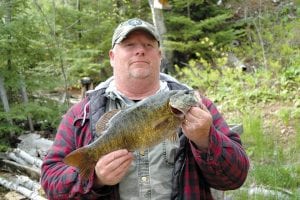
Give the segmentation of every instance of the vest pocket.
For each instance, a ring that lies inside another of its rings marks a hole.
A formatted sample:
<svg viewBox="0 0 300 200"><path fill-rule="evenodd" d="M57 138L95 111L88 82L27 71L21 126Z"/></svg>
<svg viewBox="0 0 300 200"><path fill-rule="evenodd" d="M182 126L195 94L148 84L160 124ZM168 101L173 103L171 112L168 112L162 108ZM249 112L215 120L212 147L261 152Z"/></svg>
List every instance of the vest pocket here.
<svg viewBox="0 0 300 200"><path fill-rule="evenodd" d="M163 154L164 160L165 160L167 164L172 165L174 165L175 156L179 146L179 140L177 139L174 141L169 139L165 139L167 140L164 140L162 146L163 144Z"/></svg>

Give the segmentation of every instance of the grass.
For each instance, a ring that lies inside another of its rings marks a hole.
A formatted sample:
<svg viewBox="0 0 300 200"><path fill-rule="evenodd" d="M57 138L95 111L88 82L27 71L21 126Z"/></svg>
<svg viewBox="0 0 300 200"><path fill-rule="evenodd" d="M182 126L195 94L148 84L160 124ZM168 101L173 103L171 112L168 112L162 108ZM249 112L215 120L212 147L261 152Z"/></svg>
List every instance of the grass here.
<svg viewBox="0 0 300 200"><path fill-rule="evenodd" d="M284 110L284 114L277 115L275 111L273 115L269 113L269 110L259 109L253 109L252 112L244 113L242 119L244 128L244 132L241 137L245 148L251 161L251 166L248 177L245 183L240 189L232 191L227 191L225 194L235 200L251 200L280 199L300 200L300 153L299 149L300 145L300 127L298 118L294 119L289 116L290 114L285 110L289 110L292 108L282 109L285 104L283 101L281 106L277 102L275 110L281 112Z"/></svg>

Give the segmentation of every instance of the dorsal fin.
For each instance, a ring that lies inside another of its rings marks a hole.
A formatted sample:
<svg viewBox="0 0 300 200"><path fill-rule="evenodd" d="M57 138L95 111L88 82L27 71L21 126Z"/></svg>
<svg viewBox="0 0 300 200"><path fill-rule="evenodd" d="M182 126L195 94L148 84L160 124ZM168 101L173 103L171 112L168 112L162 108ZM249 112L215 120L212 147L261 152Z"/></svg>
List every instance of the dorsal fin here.
<svg viewBox="0 0 300 200"><path fill-rule="evenodd" d="M115 109L107 112L103 115L102 116L97 122L96 125L96 134L99 136L107 129L109 120L120 111L119 109Z"/></svg>

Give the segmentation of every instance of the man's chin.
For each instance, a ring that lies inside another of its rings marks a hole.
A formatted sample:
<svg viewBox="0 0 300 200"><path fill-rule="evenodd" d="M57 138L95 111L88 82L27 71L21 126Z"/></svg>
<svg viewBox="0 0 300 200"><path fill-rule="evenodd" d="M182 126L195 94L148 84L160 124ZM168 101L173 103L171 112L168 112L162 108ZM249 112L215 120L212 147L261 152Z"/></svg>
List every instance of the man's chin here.
<svg viewBox="0 0 300 200"><path fill-rule="evenodd" d="M134 70L130 72L131 77L138 79L144 79L150 77L151 74L149 70L141 69L134 69Z"/></svg>

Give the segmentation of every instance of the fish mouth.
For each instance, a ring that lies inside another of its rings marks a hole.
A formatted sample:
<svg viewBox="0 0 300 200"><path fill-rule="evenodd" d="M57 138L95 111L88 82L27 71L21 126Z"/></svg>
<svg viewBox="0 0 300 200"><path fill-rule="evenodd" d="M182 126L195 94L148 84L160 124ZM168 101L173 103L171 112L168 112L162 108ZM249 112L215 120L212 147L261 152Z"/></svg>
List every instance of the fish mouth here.
<svg viewBox="0 0 300 200"><path fill-rule="evenodd" d="M181 119L184 119L184 115L185 115L183 110L182 110L178 108L172 107L171 105L170 109L171 107L171 112L177 117Z"/></svg>
<svg viewBox="0 0 300 200"><path fill-rule="evenodd" d="M184 119L184 117L191 107L195 106L196 105L198 100L197 99L194 93L194 91L190 90L180 90L182 91L177 91L174 95L170 97L170 99L169 103L170 109L173 114L180 119Z"/></svg>

